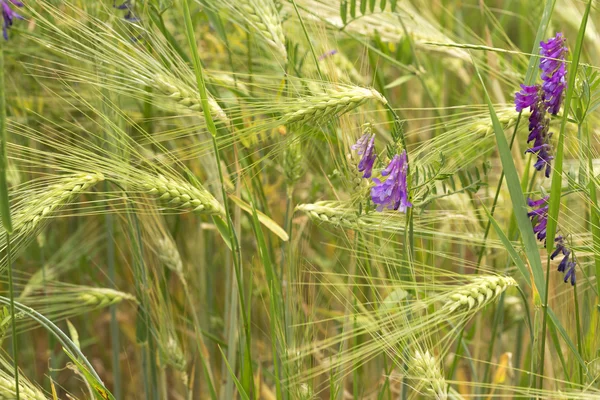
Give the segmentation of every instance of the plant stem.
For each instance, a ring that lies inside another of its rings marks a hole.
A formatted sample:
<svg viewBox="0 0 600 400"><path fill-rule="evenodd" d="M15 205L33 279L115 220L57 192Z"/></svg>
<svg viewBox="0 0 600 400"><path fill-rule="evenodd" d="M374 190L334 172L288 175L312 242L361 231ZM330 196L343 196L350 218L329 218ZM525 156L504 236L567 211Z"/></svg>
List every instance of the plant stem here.
<svg viewBox="0 0 600 400"><path fill-rule="evenodd" d="M7 231L6 236L7 246L6 250L7 254L8 276L9 293L10 303L11 326L12 338L11 337L13 356L15 385L16 400L20 400L19 387L18 353L18 344L16 331L15 310L13 279L13 274L11 254L11 235Z"/></svg>

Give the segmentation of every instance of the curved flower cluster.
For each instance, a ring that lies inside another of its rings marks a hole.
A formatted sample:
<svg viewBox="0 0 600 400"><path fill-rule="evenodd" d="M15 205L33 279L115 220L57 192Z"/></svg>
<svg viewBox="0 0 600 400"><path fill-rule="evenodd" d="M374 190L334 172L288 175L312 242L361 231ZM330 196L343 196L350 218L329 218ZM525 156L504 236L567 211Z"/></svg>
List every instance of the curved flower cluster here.
<svg viewBox="0 0 600 400"><path fill-rule="evenodd" d="M548 204L549 196L546 196L538 200L527 199L528 206L532 208L528 215L534 225L533 230L536 235L538 240L546 243L548 215L549 206ZM554 240L556 248L550 257L551 261L560 254L562 254L563 258L559 264L558 271L565 273L564 280L565 284L570 279L571 284L575 286L576 278L575 270L576 264L574 257L570 261L571 251L567 247L563 236L557 236Z"/></svg>
<svg viewBox="0 0 600 400"><path fill-rule="evenodd" d="M555 238L556 249L550 257L552 261L557 255L562 254L563 258L559 264L558 271L565 273L564 278L565 284L570 279L571 284L575 286L576 280L576 276L575 271L576 263L574 259L571 261L569 260L571 251L565 246L564 239L561 235Z"/></svg>
<svg viewBox="0 0 600 400"><path fill-rule="evenodd" d="M540 62L541 78L544 84L528 86L521 84L521 90L515 94L515 105L518 112L528 108L532 111L529 120L529 133L528 142L534 142L531 148L525 151L537 155L537 160L534 166L539 172L545 168L545 176L549 178L551 170L551 161L554 157L550 155L551 149L549 127L549 120L546 116L546 112L556 116L560 108L566 84L566 73L565 58L568 50L562 33L557 33L555 37L540 43L541 48L540 53L542 57Z"/></svg>
<svg viewBox="0 0 600 400"><path fill-rule="evenodd" d="M565 39L561 33L557 33L554 37L540 43L540 52L541 58L540 65L542 85L521 85L521 90L515 94L515 101L516 111L520 112L528 108L530 109L528 143L533 142L532 146L525 152L534 154L538 157L534 167L539 171L545 168L544 176L550 177L552 158L550 140L552 134L549 130L550 120L546 114L555 115L559 112L566 86L566 66L565 61L568 50ZM548 205L549 195L539 200L528 199L528 204L532 209L528 214L533 224L533 230L539 241L546 242L548 213ZM575 273L576 261L570 250L566 246L563 236L557 236L554 240L556 244L556 248L550 258L553 259L561 253L563 258L558 267L558 271L565 273L564 282L570 281L573 286L576 280Z"/></svg>
<svg viewBox="0 0 600 400"><path fill-rule="evenodd" d="M405 213L408 207L412 207L412 203L408 199L407 175L408 171L408 160L406 150L403 150L401 154L396 154L385 169L382 171L381 175L388 178L382 180L375 178L372 179L375 184L371 189L371 196L372 200L377 206L377 211L383 211L384 208L392 210L399 210ZM363 178L371 178L373 166L377 156L375 149L375 134L371 134L369 131L362 136L358 140L351 148L356 151L361 157L358 167L358 171L363 172Z"/></svg>
<svg viewBox="0 0 600 400"><path fill-rule="evenodd" d="M554 157L550 155L551 147L550 143L551 133L549 133L549 120L546 116L546 110L543 92L539 85L535 85L531 86L521 85L521 91L516 93L515 100L516 108L519 112L526 108L530 107L531 113L529 120L529 130L528 143L533 141L533 146L525 151L531 153L537 155L537 160L534 167L539 171L545 168L545 176L549 178L551 170L551 161Z"/></svg>
<svg viewBox="0 0 600 400"><path fill-rule="evenodd" d="M387 167L382 173L382 176L387 176L385 182L375 178L373 180L376 184L371 190L371 196L374 203L378 205L376 210L381 211L385 208L406 212L408 207L412 207L412 203L408 200L407 179L407 173L408 165L406 149L400 155L396 154Z"/></svg>
<svg viewBox="0 0 600 400"><path fill-rule="evenodd" d="M15 19L23 19L23 17L16 12L11 8L11 5L18 7L23 7L25 4L18 0L0 0L0 5L2 9L3 25L3 36L5 40L8 40L8 30L13 24Z"/></svg>
<svg viewBox="0 0 600 400"><path fill-rule="evenodd" d="M365 133L351 148L353 150L357 150L357 153L362 156L360 161L358 165L358 170L363 173L364 171L363 178L370 178L371 176L374 163L377 156L375 152L374 142L375 138L375 134Z"/></svg>
<svg viewBox="0 0 600 400"><path fill-rule="evenodd" d="M568 49L566 46L566 41L561 32L558 32L555 37L551 38L546 42L540 42L541 49L540 53L542 57L540 62L541 76L543 83L542 87L544 94L545 104L549 112L554 115L558 114L566 85L566 71L565 60Z"/></svg>
<svg viewBox="0 0 600 400"><path fill-rule="evenodd" d="M538 241L545 241L546 237L546 231L549 206L548 205L549 196L546 196L538 200L527 199L528 205L534 209L528 213L528 216L534 224L533 230L537 237Z"/></svg>

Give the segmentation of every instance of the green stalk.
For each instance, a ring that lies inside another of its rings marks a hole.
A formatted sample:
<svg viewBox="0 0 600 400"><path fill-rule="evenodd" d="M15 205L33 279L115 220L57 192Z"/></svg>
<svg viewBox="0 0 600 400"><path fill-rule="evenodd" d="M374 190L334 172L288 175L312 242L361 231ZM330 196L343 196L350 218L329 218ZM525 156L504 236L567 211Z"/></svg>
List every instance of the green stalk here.
<svg viewBox="0 0 600 400"><path fill-rule="evenodd" d="M578 350L580 353L583 349L581 330L580 313L579 308L579 304L577 292L577 285L573 285L573 291L575 310L576 324L577 342ZM584 379L583 368L581 364L578 364L578 370L579 384L583 387Z"/></svg>
<svg viewBox="0 0 600 400"><path fill-rule="evenodd" d="M538 28L531 53L532 54L537 54L540 42L545 35L555 4L555 0L547 0L541 20ZM525 85L532 85L536 79L536 73L539 62L539 57L533 55L530 59L524 82ZM492 218L493 217L505 175L503 169L500 176L490 213ZM489 219L484 234L482 248L478 257L477 270L478 270L482 260L485 248L485 243L489 234L491 226L491 219ZM517 119L509 147L512 149L519 125L521 119L522 113L520 112Z"/></svg>
<svg viewBox="0 0 600 400"><path fill-rule="evenodd" d="M18 343L16 333L15 308L14 296L13 279L11 252L11 241L10 234L7 230L6 236L7 244L6 252L7 252L8 277L9 293L10 303L11 325L12 339L11 337L13 355L15 384L15 391L16 399L20 400L19 387L19 380L18 357Z"/></svg>
<svg viewBox="0 0 600 400"><path fill-rule="evenodd" d="M4 60L3 43L0 43L0 214L3 225L6 231L7 251L8 275L9 286L12 341L15 382L16 388L15 392L17 400L20 398L19 389L18 348L18 343L16 333L16 325L14 309L14 299L13 276L11 253L11 245L10 236L13 231L8 190L7 173L8 162L7 155L6 109L4 78Z"/></svg>
<svg viewBox="0 0 600 400"><path fill-rule="evenodd" d="M141 303L141 316L143 321L144 337L148 347L143 353L142 361L144 378L146 391L146 398L151 399L158 400L158 376L156 366L156 355L155 340L152 331L152 324L150 312L151 304L149 293L148 272L144 262L143 253L143 245L138 218L133 204L131 204L130 216L133 220L132 235L132 241L135 247L134 255L135 275L135 282Z"/></svg>
<svg viewBox="0 0 600 400"><path fill-rule="evenodd" d="M552 181L550 193L547 230L547 237L551 239L546 241L547 254L551 254L554 249L554 239L557 229L557 223L561 198L564 149L565 132L575 87L575 81L579 64L586 27L592 2L592 0L589 0L583 15L577 38L576 44L571 65L570 64L563 114L553 168ZM542 327L540 370L540 376L539 389L543 388L544 373L545 347L549 295L548 291L550 276L550 258L548 258L546 272L546 288L544 300L544 313Z"/></svg>
<svg viewBox="0 0 600 400"><path fill-rule="evenodd" d="M113 393L117 400L121 400L121 378L120 367L119 350L120 346L119 329L116 313L116 305L111 305L110 310L110 329L112 356L113 382L114 380ZM105 219L107 246L107 259L109 279L112 287L116 289L115 281L116 281L115 257L114 234L114 223L112 214L110 211L105 214ZM104 181L105 191L108 192L108 182Z"/></svg>
<svg viewBox="0 0 600 400"><path fill-rule="evenodd" d="M205 82L203 69L200 59L196 42L189 4L189 0L183 0L183 7L184 21L186 29L186 34L192 54L193 65L201 101L203 112L208 130L212 137L212 142L216 160L221 187L223 201L226 215L229 238L232 248L232 253L239 294L239 298L242 314L245 333L246 356L244 360L245 364L245 369L249 372L249 377L243 377L242 381L248 385L249 391L252 397L255 391L254 386L252 368L250 334L250 328L244 296L241 273L241 254L227 202L227 196L220 158L219 148L217 142L217 130L212 117L210 110Z"/></svg>
<svg viewBox="0 0 600 400"><path fill-rule="evenodd" d="M310 49L320 80L323 80L323 76L320 69L318 58L315 51L312 41L304 23L302 16L301 16L295 0L291 0L293 6L302 28L304 34Z"/></svg>
<svg viewBox="0 0 600 400"><path fill-rule="evenodd" d="M595 180L593 175L593 159L589 126L586 121L583 126L583 132L586 141L585 145L588 162L587 183L591 203L590 210L590 228L592 233L593 247L594 261L596 276L596 286L597 292L598 310L600 310L600 281L600 252L600 221L598 213L598 203Z"/></svg>
<svg viewBox="0 0 600 400"><path fill-rule="evenodd" d="M9 197L8 193L7 170L8 166L7 151L6 115L5 89L4 82L4 69L3 42L0 46L0 216L4 227L8 234L13 232L12 220L11 218Z"/></svg>

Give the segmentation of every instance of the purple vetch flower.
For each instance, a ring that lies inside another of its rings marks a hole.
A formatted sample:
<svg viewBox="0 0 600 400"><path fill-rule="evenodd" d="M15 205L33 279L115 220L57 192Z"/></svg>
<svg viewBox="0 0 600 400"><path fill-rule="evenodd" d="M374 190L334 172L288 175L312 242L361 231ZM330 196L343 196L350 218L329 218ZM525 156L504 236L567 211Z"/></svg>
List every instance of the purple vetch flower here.
<svg viewBox="0 0 600 400"><path fill-rule="evenodd" d="M529 86L521 84L521 91L515 93L515 99L516 111L520 113L523 109L530 108L533 112L533 106L538 102L539 94L539 85L535 85Z"/></svg>
<svg viewBox="0 0 600 400"><path fill-rule="evenodd" d="M22 7L25 5L21 1L15 0L0 0L0 4L2 9L3 23L3 36L5 40L8 40L8 30L13 24L15 19L25 19L12 9L11 5L18 7Z"/></svg>
<svg viewBox="0 0 600 400"><path fill-rule="evenodd" d="M549 178L551 170L551 161L553 158L550 153L551 151L549 127L549 120L546 116L546 109L544 101L544 95L539 85L531 86L522 85L522 90L515 95L515 102L517 111L521 111L528 106L531 110L531 114L529 118L529 135L527 141L529 142L533 141L533 145L525 152L536 154L537 160L534 167L539 171L545 168L545 176Z"/></svg>
<svg viewBox="0 0 600 400"><path fill-rule="evenodd" d="M576 266L576 262L572 261L568 263L567 268L566 274L564 276L564 284L565 282L566 284L570 277L570 282L572 286L574 286L576 282L576 274L575 270Z"/></svg>
<svg viewBox="0 0 600 400"><path fill-rule="evenodd" d="M566 46L566 40L560 32L554 37L547 40L549 41L540 43L541 48L540 51L542 58L540 62L541 76L543 83L542 87L546 106L549 112L554 115L558 114L566 85L566 71L565 60L568 49Z"/></svg>
<svg viewBox="0 0 600 400"><path fill-rule="evenodd" d="M360 161L358 165L358 170L363 173L364 171L363 178L370 178L371 176L374 162L377 156L375 152L375 148L374 144L375 138L375 134L365 133L351 148L353 150L357 150L357 153L362 156Z"/></svg>
<svg viewBox="0 0 600 400"><path fill-rule="evenodd" d="M527 202L530 207L535 208L527 214L528 216L534 224L533 230L537 237L538 241L544 241L546 238L546 231L548 215L547 216L549 207L548 204L549 195L535 201L528 198Z"/></svg>
<svg viewBox="0 0 600 400"><path fill-rule="evenodd" d="M563 236L559 236L555 238L556 249L550 257L552 261L557 255L562 254L564 258L560 261L557 271L565 273L564 280L565 283L570 279L572 285L575 285L576 278L575 269L576 264L575 260L569 261L570 256L571 252L565 245Z"/></svg>
<svg viewBox="0 0 600 400"><path fill-rule="evenodd" d="M371 190L371 196L374 203L378 205L376 210L381 211L385 208L406 212L408 207L412 207L412 203L408 200L407 177L408 164L406 150L404 150L400 155L396 154L384 171L382 171L382 176L387 176L387 179L384 181L374 178L375 185Z"/></svg>

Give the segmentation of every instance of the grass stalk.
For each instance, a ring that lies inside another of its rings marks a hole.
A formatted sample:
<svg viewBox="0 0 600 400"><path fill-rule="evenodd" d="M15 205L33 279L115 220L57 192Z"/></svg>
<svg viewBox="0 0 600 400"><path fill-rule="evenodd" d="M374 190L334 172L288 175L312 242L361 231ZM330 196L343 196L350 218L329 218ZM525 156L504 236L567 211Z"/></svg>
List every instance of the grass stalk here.
<svg viewBox="0 0 600 400"><path fill-rule="evenodd" d="M199 92L201 99L203 112L208 130L212 138L212 143L217 165L226 216L230 243L232 244L232 254L239 295L240 306L245 332L244 336L245 342L246 357L244 359L245 364L250 376L244 376L241 380L247 384L251 396L254 395L250 338L250 328L244 296L244 292L242 284L241 267L241 254L229 208L227 205L227 197L221 164L219 148L217 142L217 130L212 117L208 103L208 97L204 77L203 69L200 59L196 42L189 4L189 0L183 0L183 7L184 21L186 29L186 35L192 54L193 65Z"/></svg>
<svg viewBox="0 0 600 400"><path fill-rule="evenodd" d="M7 149L6 106L4 72L5 68L4 63L4 43L0 38L0 216L4 228L6 232L6 245L8 282L9 286L11 325L12 336L11 340L12 344L14 365L15 391L16 400L20 400L19 385L18 348L18 340L16 334L16 325L14 308L13 266L11 256L11 235L13 230L8 189L7 172L8 164Z"/></svg>
<svg viewBox="0 0 600 400"><path fill-rule="evenodd" d="M561 198L564 149L564 144L567 124L571 107L571 103L575 90L575 81L577 74L589 13L591 8L592 0L588 0L580 25L572 60L569 70L566 95L564 104L563 113L552 173L552 180L550 192L547 231L547 237L551 239L546 241L547 254L551 254L554 249L554 239L557 229L558 217ZM543 390L544 372L545 346L548 310L549 294L548 290L550 277L550 259L548 256L546 272L546 278L544 298L544 314L542 323L540 361L540 371L539 388Z"/></svg>

